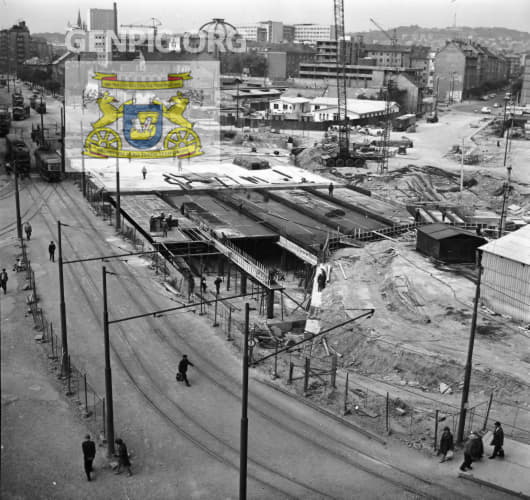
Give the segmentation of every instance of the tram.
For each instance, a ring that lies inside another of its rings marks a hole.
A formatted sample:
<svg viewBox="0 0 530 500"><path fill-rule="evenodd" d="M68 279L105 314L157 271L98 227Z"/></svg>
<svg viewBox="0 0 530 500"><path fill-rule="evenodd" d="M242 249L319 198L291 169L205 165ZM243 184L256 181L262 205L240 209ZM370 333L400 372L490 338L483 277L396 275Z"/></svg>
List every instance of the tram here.
<svg viewBox="0 0 530 500"><path fill-rule="evenodd" d="M59 181L62 179L61 158L57 152L46 149L37 149L34 154L36 167L41 177L50 182Z"/></svg>

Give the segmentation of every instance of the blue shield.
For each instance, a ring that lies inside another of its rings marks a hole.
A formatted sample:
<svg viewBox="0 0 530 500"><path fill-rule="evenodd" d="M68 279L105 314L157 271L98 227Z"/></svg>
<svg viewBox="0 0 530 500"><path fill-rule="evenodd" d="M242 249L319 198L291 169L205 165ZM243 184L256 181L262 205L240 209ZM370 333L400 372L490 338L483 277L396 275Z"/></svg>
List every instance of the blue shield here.
<svg viewBox="0 0 530 500"><path fill-rule="evenodd" d="M161 105L157 104L147 104L143 105L129 104L123 105L123 128L124 136L128 143L134 147L140 149L147 149L153 147L160 139L162 135L162 129L163 115Z"/></svg>

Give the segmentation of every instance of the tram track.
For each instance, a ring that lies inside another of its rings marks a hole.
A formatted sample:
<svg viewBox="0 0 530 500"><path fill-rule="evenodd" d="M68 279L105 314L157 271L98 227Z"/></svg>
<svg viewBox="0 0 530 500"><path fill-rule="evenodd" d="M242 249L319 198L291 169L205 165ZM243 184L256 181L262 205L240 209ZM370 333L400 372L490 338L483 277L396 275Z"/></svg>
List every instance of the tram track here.
<svg viewBox="0 0 530 500"><path fill-rule="evenodd" d="M340 441L317 428L299 419L293 422L293 415L261 398L258 402L250 402L249 408L258 415L279 427L353 467L403 490L419 497L434 497L429 489L445 490L444 496L467 497L444 486L414 475ZM233 468L238 469L239 449L215 435L207 428L196 422L194 417L168 396L151 375L139 353L127 338L121 325L115 325L120 333L120 346L111 340L113 354L135 388L158 413L179 432L196 445L221 462ZM252 477L266 486L286 495L293 496L288 490L292 490L291 484L321 498L334 498L326 493L302 483L256 460L248 460L253 470ZM175 354L181 352L182 345L192 354L195 360L199 360L204 368L210 361L183 338L176 345L174 336L161 332L169 330L172 326L168 318L153 319L146 318L147 323L160 342ZM240 382L229 378L226 374L212 373L218 369L214 367L200 372L206 379L224 393L239 401L239 395L233 390ZM62 185L57 190L58 197L69 199L81 215L69 213L81 225L90 227L93 231L98 232L90 216L80 210L75 200ZM149 310L156 310L157 305L153 298L146 294L146 300L140 303L137 297L126 287L121 286L139 312L143 310L149 305ZM99 295L99 287L86 264L81 264L87 276L85 282ZM80 288L95 318L100 319L92 298L84 287ZM119 266L125 269L116 274L129 274L128 280L136 281L137 286L142 286L137 276L124 266ZM289 484L282 489L278 489L276 479L273 484L263 476L268 474ZM98 253L104 255L108 252L108 245L103 248L104 244L92 239ZM362 463L361 459L376 463L385 470L376 470ZM125 357L135 363L134 369L125 361ZM49 217L54 217L52 207L48 205ZM46 223L51 231L56 227L47 220ZM174 416L175 410L181 415L177 420ZM226 458L227 451L233 456L230 460ZM212 441L204 443L206 434ZM121 355L124 346L128 356ZM182 417L187 421L186 427L182 423ZM68 242L69 238L66 234L62 237ZM76 258L82 257L75 250ZM286 424L287 418L291 421L290 425ZM159 328L161 320L164 328ZM353 459L350 455L355 455L358 459ZM390 477L392 473L400 477ZM411 487L410 482L418 483Z"/></svg>

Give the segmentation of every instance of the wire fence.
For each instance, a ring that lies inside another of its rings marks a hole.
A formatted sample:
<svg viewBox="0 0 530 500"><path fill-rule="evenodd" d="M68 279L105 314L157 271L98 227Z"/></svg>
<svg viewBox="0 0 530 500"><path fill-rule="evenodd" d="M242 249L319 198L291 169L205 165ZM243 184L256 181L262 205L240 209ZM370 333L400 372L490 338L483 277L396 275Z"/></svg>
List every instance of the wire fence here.
<svg viewBox="0 0 530 500"><path fill-rule="evenodd" d="M25 271L26 279L24 290L31 292L25 297L28 310L32 315L37 333L34 338L42 347L54 370L58 373L65 395L69 396L77 408L79 413L92 433L102 440L106 438L105 419L105 400L99 396L97 392L88 381L86 373L81 372L73 363L69 355L66 368L61 367L63 351L61 339L54 330L52 322L48 321L45 314L39 304L39 298L36 278L22 240L22 250L21 257L24 268L19 271Z"/></svg>

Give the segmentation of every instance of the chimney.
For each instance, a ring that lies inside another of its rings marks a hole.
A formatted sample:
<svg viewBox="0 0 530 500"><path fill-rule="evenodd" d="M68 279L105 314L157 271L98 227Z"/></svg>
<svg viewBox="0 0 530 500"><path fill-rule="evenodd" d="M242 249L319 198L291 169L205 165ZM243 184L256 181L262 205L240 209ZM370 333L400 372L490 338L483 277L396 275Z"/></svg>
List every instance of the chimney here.
<svg viewBox="0 0 530 500"><path fill-rule="evenodd" d="M118 25L117 10L117 6L116 2L113 3L114 13L114 30L116 37L118 34Z"/></svg>

